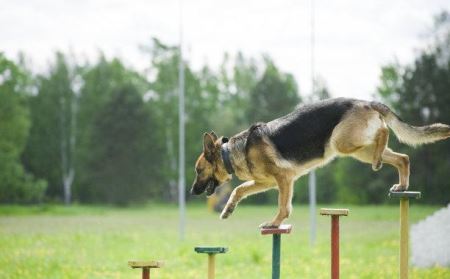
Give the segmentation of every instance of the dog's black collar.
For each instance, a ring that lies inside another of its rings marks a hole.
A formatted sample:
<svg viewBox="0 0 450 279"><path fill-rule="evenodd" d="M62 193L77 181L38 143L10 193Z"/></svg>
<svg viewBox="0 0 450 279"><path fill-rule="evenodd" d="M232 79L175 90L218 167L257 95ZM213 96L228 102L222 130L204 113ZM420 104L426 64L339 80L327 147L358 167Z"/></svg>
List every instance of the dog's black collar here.
<svg viewBox="0 0 450 279"><path fill-rule="evenodd" d="M227 142L221 145L221 153L225 168L229 174L234 174L234 170L231 162L230 155L230 151L228 146L228 142Z"/></svg>

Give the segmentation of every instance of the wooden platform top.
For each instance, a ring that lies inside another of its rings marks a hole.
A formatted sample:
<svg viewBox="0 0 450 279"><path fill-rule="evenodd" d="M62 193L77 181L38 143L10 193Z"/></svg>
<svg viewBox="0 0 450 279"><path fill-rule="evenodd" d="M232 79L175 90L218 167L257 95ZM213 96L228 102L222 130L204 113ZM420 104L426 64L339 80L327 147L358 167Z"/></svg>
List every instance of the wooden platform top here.
<svg viewBox="0 0 450 279"><path fill-rule="evenodd" d="M132 260L128 262L128 265L133 268L159 268L163 266L163 262L159 261L144 261L136 260Z"/></svg>
<svg viewBox="0 0 450 279"><path fill-rule="evenodd" d="M320 215L340 216L348 216L349 212L349 210L347 209L339 209L325 208L321 208L320 211Z"/></svg>
<svg viewBox="0 0 450 279"><path fill-rule="evenodd" d="M216 254L221 253L225 253L229 250L228 249L227 247L196 247L194 248L195 252L199 253Z"/></svg>
<svg viewBox="0 0 450 279"><path fill-rule="evenodd" d="M390 191L388 195L390 199L391 198L411 198L420 199L421 197L421 192L415 191L410 191L396 192Z"/></svg>
<svg viewBox="0 0 450 279"><path fill-rule="evenodd" d="M283 224L278 227L270 228L261 228L260 230L262 235L275 234L288 234L290 233L292 229L292 225L290 224Z"/></svg>

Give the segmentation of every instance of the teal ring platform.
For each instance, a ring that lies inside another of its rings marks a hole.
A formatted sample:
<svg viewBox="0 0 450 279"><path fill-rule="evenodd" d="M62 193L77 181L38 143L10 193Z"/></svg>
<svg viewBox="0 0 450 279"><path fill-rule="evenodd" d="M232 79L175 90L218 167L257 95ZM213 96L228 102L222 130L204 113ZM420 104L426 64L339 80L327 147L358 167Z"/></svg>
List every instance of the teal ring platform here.
<svg viewBox="0 0 450 279"><path fill-rule="evenodd" d="M196 247L194 248L195 252L199 253L214 254L225 253L229 250L228 249L227 247Z"/></svg>
<svg viewBox="0 0 450 279"><path fill-rule="evenodd" d="M391 198L411 198L420 199L421 197L421 192L415 191L410 191L396 192L390 191L388 195L390 199Z"/></svg>

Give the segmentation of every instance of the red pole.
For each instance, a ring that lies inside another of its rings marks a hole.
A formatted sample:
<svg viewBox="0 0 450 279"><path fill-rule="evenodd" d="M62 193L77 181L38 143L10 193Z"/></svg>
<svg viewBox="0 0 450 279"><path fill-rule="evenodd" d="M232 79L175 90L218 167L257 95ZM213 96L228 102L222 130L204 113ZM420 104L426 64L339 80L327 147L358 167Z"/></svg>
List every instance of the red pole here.
<svg viewBox="0 0 450 279"><path fill-rule="evenodd" d="M145 266L142 270L142 279L150 279L150 272L149 268L145 268Z"/></svg>
<svg viewBox="0 0 450 279"><path fill-rule="evenodd" d="M331 258L332 256L331 263L331 278L334 279L339 279L339 217L338 215L335 215L331 216Z"/></svg>

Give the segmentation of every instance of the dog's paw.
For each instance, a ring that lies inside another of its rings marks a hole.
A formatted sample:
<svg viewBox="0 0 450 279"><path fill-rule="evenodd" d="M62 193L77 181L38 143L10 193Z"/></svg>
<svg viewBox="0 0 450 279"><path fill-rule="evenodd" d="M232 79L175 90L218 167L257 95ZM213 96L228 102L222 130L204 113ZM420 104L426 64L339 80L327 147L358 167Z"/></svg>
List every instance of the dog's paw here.
<svg viewBox="0 0 450 279"><path fill-rule="evenodd" d="M398 184L394 184L390 189L391 192L402 192L407 190L407 186Z"/></svg>
<svg viewBox="0 0 450 279"><path fill-rule="evenodd" d="M372 166L373 171L378 171L382 168L383 164L381 160L378 161L373 163Z"/></svg>
<svg viewBox="0 0 450 279"><path fill-rule="evenodd" d="M233 212L235 208L235 205L233 204L228 205L228 203L223 210L220 216L220 219L227 219Z"/></svg>
<svg viewBox="0 0 450 279"><path fill-rule="evenodd" d="M259 228L263 229L264 228L278 228L280 224L276 224L275 222L265 222L261 224L260 223Z"/></svg>

